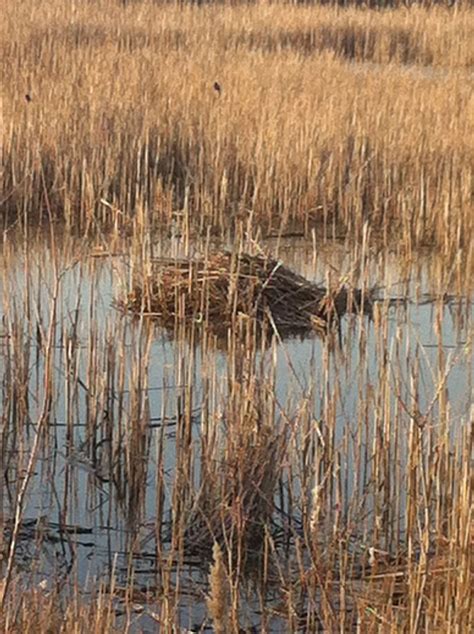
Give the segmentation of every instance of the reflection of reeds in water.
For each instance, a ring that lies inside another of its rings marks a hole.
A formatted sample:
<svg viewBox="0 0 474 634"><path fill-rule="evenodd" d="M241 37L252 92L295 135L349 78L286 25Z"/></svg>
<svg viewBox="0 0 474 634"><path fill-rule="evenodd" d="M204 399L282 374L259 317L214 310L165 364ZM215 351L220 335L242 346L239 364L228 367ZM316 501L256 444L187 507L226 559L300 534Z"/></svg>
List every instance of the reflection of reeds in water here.
<svg viewBox="0 0 474 634"><path fill-rule="evenodd" d="M328 339L315 340L313 356L299 369L289 345L276 338L268 343L259 338L255 320L235 315L224 352L208 324L177 320L172 344L157 345L154 325L140 314L137 320L126 319L113 309L98 313L102 290L98 282L103 260L67 268L75 260L70 253L57 253L55 267L28 247L21 285L11 278L15 264L6 247L2 255L1 419L0 452L3 478L0 521L4 562L12 555L0 630L26 631L33 621L40 631L47 631L39 605L54 623L58 613L68 629L71 620L96 622L96 631L105 631L124 618L149 618L163 630L188 626L186 614L192 604L192 622L234 632L253 624L266 631L351 631L357 627L370 631L470 631L472 624L472 430L468 413L456 409L446 381L450 370L470 373L469 323L461 324L466 342L452 351L443 347L447 310L442 300L432 305L434 356L421 346L409 304L395 308L388 301L378 303L372 320L355 319L342 329L342 345L333 349ZM84 595L74 576L105 526L107 538L96 551L109 576L94 600ZM50 497L51 507L41 509L42 521L31 522L37 508L20 495L28 470L28 489ZM51 586L36 588L48 561ZM65 294L73 297L74 311L66 303ZM122 540L113 541L113 534L122 529ZM355 382L355 399L346 394ZM367 289L367 278L355 282Z"/></svg>

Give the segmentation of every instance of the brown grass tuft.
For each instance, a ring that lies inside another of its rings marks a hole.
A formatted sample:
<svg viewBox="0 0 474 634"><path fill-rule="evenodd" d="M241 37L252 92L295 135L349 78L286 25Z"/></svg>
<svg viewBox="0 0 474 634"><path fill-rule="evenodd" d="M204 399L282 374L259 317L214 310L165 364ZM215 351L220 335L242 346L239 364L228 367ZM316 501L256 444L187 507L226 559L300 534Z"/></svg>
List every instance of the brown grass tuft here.
<svg viewBox="0 0 474 634"><path fill-rule="evenodd" d="M215 542L213 548L213 562L209 576L209 581L210 591L207 600L207 607L212 618L214 630L216 634L224 634L229 631L228 616L229 605L227 584L228 585L227 575L223 557L222 551L217 542Z"/></svg>

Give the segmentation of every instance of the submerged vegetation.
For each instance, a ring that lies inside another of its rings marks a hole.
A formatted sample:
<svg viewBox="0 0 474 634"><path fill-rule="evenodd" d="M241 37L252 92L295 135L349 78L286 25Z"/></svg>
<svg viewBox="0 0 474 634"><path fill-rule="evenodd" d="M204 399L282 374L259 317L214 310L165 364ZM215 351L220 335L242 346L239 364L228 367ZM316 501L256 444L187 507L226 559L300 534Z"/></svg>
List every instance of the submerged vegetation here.
<svg viewBox="0 0 474 634"><path fill-rule="evenodd" d="M78 3L5 0L0 23L2 90L0 209L3 234L0 263L0 631L11 632L354 632L468 632L474 629L473 321L472 298L474 273L471 121L473 12L468 6L400 8L388 11L279 3L178 5L155 2L100 0Z"/></svg>

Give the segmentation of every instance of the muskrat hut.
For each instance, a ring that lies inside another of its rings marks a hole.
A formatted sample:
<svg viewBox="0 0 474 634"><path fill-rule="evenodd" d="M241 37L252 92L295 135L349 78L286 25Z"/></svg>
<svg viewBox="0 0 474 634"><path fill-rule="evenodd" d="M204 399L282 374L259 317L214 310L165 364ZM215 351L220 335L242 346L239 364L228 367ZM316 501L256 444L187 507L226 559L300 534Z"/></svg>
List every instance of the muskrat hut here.
<svg viewBox="0 0 474 634"><path fill-rule="evenodd" d="M346 312L359 312L370 313L371 307L370 298L364 296L360 290L350 289L343 286L330 290L309 281L272 258L257 255L237 254L223 251L210 254L204 259L188 259L184 260L158 259L152 263L152 273L145 277L135 279L130 293L119 302L121 307L137 315L144 314L155 318L164 327L173 328L179 323L196 321L204 323L213 330L222 332L232 325L236 316L243 315L255 320L258 327L269 322L282 335L301 334L315 329L319 330L336 321Z"/></svg>

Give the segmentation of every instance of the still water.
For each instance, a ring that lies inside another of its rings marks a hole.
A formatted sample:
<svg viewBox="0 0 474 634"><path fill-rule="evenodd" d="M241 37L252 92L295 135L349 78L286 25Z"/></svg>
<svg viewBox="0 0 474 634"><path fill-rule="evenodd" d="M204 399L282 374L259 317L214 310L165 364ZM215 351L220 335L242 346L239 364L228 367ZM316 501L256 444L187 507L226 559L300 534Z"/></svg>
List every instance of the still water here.
<svg viewBox="0 0 474 634"><path fill-rule="evenodd" d="M116 306L116 300L126 289L131 269L126 255L95 257L71 253L55 261L60 276L55 324L47 440L42 444L28 492L17 554L17 569L33 574L35 582L74 581L86 590L98 581L115 577L118 586L129 581L132 567L135 587L155 589L157 569L155 548L157 504L163 504L162 516L164 544L175 476L177 420L187 398L193 433L194 476L198 482L201 430L207 416L222 418L230 373L226 345L203 349L198 328L194 343L176 339L153 324L124 315ZM473 310L468 293L460 291L431 253L408 265L390 254L382 259L366 254L355 272L353 255L340 243L315 247L303 241L294 240L278 245L268 242L264 248L281 258L285 264L310 279L325 284L345 275L366 288L378 287L375 294L384 316L383 328L375 318L347 316L330 342L317 336L276 341L258 354L264 373L273 387L276 416L291 422L304 401L316 425L322 425L331 411L335 447L341 447L345 475L344 504L348 506L359 485L354 452L347 449L356 430L373 415L366 403L376 403L382 362L389 387L388 408L394 412L409 406L416 374L417 407L440 425L437 415L441 390L453 440L469 422L473 400ZM2 323L0 345L0 408L3 428L2 459L6 476L2 496L5 533L8 538L17 486L26 466L45 392L44 344L51 321L51 304L55 292L53 259L47 246L40 246L3 256L3 272L0 284ZM203 585L208 570L191 565L182 589L183 619L189 627L202 621ZM145 428L140 483L131 484L126 452L120 454L120 445L129 443L130 427L137 424ZM111 460L122 461L120 484L110 477ZM171 254L169 244L155 247L155 256ZM406 430L400 429L401 464ZM162 499L157 499L157 481L163 482ZM15 391L11 386L17 379L24 387ZM209 397L209 381L214 386Z"/></svg>

